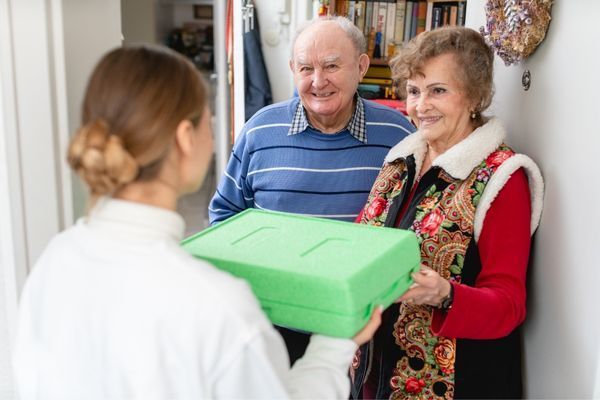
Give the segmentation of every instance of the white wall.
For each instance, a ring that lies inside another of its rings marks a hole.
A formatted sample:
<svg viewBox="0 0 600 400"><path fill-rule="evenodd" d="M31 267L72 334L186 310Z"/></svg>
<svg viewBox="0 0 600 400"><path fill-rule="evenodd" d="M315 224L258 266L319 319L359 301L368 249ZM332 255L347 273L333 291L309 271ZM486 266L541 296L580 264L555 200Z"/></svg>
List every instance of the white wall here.
<svg viewBox="0 0 600 400"><path fill-rule="evenodd" d="M155 43L157 39L156 35L157 31L155 24L156 19L155 10L155 6L156 0L121 0L121 12L123 40L123 44L146 43Z"/></svg>
<svg viewBox="0 0 600 400"><path fill-rule="evenodd" d="M291 40L298 24L312 17L312 1L308 0L255 0L256 8L260 25L263 53L270 82L274 102L284 101L290 98L294 92L293 78L289 66L289 60L291 49Z"/></svg>
<svg viewBox="0 0 600 400"><path fill-rule="evenodd" d="M64 52L65 74L67 93L67 100L68 134L72 134L80 122L80 108L88 78L95 65L102 55L110 49L120 45L122 41L120 0L62 0L63 16ZM76 218L84 213L87 199L84 189L78 179L72 178L73 213ZM66 142L61 146L59 157L64 160L66 148Z"/></svg>
<svg viewBox="0 0 600 400"><path fill-rule="evenodd" d="M7 0L0 0L0 399L14 399L14 388L10 358L16 318L18 285L24 281L26 273L27 249L24 232L25 228L22 211L21 196L22 187L20 176L16 173L19 169L17 130L16 101L14 91L15 84L13 50L13 31L11 27L11 3Z"/></svg>
<svg viewBox="0 0 600 400"><path fill-rule="evenodd" d="M0 399L13 399L14 395L10 363L18 294L28 272L51 237L73 222L74 217L71 176L66 165L65 156L69 135L77 124L82 93L89 73L97 60L107 49L120 44L120 0L87 0L83 2L75 0L0 0Z"/></svg>
<svg viewBox="0 0 600 400"><path fill-rule="evenodd" d="M7 71L6 58L3 51L11 48L3 39L0 46L0 92L0 399L11 399L14 395L10 358L11 340L14 334L14 326L17 303L17 281L15 264L16 254L12 217L11 198L8 194L10 189L10 177L8 172L10 163L7 156L9 146L7 142L6 128L10 126L7 113L10 107L5 107L7 90L5 86ZM0 27L5 27L6 7L6 2L0 1ZM3 30L0 37L7 38ZM24 246L19 254L24 255Z"/></svg>
<svg viewBox="0 0 600 400"><path fill-rule="evenodd" d="M13 100L17 132L6 132L14 137L11 151L16 150L11 156L16 158L15 166L20 170L14 171L20 179L17 184L22 193L20 200L24 212L21 217L26 235L26 254L28 266L32 263L45 245L48 238L60 229L63 219L60 166L57 158L56 147L60 138L59 126L60 121L54 116L54 110L62 105L59 101L64 99L63 90L55 81L54 73L59 66L54 63L56 55L53 48L54 31L49 23L51 12L46 2L35 0L24 2L10 1L10 17L12 33L12 53L6 56L12 57L13 66L12 77L12 84L7 83L6 89L15 89Z"/></svg>
<svg viewBox="0 0 600 400"><path fill-rule="evenodd" d="M291 27L290 8L289 0L256 0L256 9L260 25L263 54L270 82L274 102L282 101L290 98L293 92L293 85L292 76L288 64L290 52L290 42L293 32ZM282 23L286 21L282 15L287 11L288 24Z"/></svg>
<svg viewBox="0 0 600 400"><path fill-rule="evenodd" d="M593 393L599 361L600 315L597 293L600 287L598 225L600 221L600 212L597 205L600 192L598 173L595 165L600 147L600 135L597 118L600 113L600 55L598 51L600 32L595 29L600 13L600 3L594 0L555 1L552 11L552 20L546 39L532 56L521 65L506 67L498 57L496 64L496 94L492 112L504 120L510 133L509 141L516 149L529 155L539 164L546 182L545 204L540 227L536 235L529 287L528 318L525 325L525 347L526 393L529 398L591 398ZM469 0L467 10L467 25L476 29L485 23L484 0ZM525 68L531 70L532 80L530 91L521 89L521 76Z"/></svg>

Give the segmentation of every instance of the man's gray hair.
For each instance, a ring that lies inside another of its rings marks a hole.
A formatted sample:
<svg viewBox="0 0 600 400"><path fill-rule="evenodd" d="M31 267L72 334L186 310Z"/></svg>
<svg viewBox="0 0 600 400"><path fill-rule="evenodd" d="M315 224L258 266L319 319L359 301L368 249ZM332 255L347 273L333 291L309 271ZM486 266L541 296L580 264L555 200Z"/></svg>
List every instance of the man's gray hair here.
<svg viewBox="0 0 600 400"><path fill-rule="evenodd" d="M291 42L291 57L293 60L295 44L299 36L308 28L324 21L331 21L337 24L342 29L353 44L359 55L365 53L367 49L366 40L361 30L346 17L338 16L322 16L302 23L296 31Z"/></svg>

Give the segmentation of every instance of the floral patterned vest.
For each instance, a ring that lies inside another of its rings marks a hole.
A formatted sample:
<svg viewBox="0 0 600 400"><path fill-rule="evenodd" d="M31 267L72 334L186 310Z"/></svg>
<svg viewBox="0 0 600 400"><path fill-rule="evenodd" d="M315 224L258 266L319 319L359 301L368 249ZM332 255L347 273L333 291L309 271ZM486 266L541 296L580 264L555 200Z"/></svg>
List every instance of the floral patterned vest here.
<svg viewBox="0 0 600 400"><path fill-rule="evenodd" d="M434 269L444 278L458 282L463 281L463 274L477 275L478 271L469 271L465 263L465 255L474 235L474 223L476 207L489 180L499 165L515 153L502 143L463 180L455 179L439 167L433 167L415 183L415 161L413 156L399 159L385 165L374 184L362 213L361 223L379 226L391 226L414 231L420 244L422 264ZM375 397L396 399L424 398L429 399L450 399L454 398L456 339L435 336L431 331L432 307L422 305L402 304L386 309L383 323L376 336L369 346L361 348L355 357L351 374L354 379L353 395L356 396L369 370L378 367L379 383ZM417 188L411 197L413 185Z"/></svg>

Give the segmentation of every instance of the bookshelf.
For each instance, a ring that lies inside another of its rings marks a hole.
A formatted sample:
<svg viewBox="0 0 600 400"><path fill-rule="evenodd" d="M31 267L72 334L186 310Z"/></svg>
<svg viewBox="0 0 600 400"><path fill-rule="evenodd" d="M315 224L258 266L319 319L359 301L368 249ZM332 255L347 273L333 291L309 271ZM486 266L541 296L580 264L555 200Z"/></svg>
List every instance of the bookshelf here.
<svg viewBox="0 0 600 400"><path fill-rule="evenodd" d="M467 0L450 1L446 0L384 0L380 1L362 0L320 0L320 11L332 15L338 15L347 17L358 27L362 30L367 42L367 53L371 60L371 64L358 90L364 98L375 99L397 100L396 93L393 88L389 66L389 61L400 47L419 33L447 25L464 25L466 12Z"/></svg>

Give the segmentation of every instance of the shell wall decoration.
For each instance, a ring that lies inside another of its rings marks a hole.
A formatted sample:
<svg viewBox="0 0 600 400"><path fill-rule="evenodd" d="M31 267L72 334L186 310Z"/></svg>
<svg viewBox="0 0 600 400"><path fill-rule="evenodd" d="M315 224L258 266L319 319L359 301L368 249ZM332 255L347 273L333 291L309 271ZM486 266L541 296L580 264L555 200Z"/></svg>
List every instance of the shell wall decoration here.
<svg viewBox="0 0 600 400"><path fill-rule="evenodd" d="M552 0L488 0L485 5L486 21L486 26L479 28L482 34L490 45L507 66L522 61L528 57L544 39L551 19L550 13L552 5Z"/></svg>

